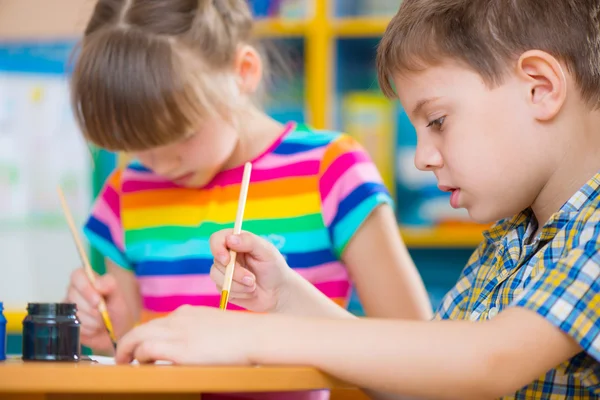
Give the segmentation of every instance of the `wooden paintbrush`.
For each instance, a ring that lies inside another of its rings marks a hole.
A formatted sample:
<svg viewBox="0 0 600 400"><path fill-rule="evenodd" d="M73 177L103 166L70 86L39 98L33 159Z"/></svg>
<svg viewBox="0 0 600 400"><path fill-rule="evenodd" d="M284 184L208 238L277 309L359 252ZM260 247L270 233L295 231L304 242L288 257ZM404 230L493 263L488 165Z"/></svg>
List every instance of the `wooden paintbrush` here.
<svg viewBox="0 0 600 400"><path fill-rule="evenodd" d="M80 239L80 237L76 228L62 189L58 187L58 193L65 216L82 262L87 276L93 286L95 282L95 276L92 268L84 248ZM103 321L111 339L114 350L116 351L116 339L104 299L101 299L98 309L102 316Z"/></svg>
<svg viewBox="0 0 600 400"><path fill-rule="evenodd" d="M233 232L234 235L239 235L241 232L242 223L251 173L252 164L248 162L244 165L244 169L239 198L237 213L234 225ZM230 249L230 260L226 268L223 287L221 292L220 307L221 310L226 310L229 298L236 260L236 252Z"/></svg>

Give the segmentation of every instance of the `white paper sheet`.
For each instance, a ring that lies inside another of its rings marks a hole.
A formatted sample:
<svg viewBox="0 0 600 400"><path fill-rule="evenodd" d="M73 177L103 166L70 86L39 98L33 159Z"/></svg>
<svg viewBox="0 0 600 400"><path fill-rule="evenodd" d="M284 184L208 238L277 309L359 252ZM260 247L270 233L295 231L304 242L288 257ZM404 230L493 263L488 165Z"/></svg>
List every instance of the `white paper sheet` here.
<svg viewBox="0 0 600 400"><path fill-rule="evenodd" d="M116 365L116 363L114 357L92 355L88 357L102 365ZM172 363L168 361L156 361L155 364L158 365L172 365ZM140 363L136 360L135 360L130 364L134 365L138 365Z"/></svg>

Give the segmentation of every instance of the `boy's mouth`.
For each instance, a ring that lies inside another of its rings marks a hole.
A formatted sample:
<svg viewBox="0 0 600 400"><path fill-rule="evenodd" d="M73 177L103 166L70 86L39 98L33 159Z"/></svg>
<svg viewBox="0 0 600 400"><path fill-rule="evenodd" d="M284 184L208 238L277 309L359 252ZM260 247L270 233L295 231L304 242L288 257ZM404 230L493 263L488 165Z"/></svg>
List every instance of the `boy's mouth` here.
<svg viewBox="0 0 600 400"><path fill-rule="evenodd" d="M438 185L439 190L443 191L444 192L452 192L452 191L457 189L457 188L450 186L442 185Z"/></svg>
<svg viewBox="0 0 600 400"><path fill-rule="evenodd" d="M460 192L460 188L442 185L438 185L438 188L442 191L451 193L450 199L450 203L451 207L456 209L460 207L459 200Z"/></svg>

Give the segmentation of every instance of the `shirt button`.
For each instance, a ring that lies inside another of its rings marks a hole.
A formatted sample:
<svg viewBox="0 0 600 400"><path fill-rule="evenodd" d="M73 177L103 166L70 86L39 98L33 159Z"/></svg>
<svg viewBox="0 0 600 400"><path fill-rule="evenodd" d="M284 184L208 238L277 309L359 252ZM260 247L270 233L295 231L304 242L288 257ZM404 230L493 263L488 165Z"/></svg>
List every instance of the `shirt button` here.
<svg viewBox="0 0 600 400"><path fill-rule="evenodd" d="M493 307L489 310L488 314L488 318L493 318L497 315L499 310L498 309L497 307Z"/></svg>

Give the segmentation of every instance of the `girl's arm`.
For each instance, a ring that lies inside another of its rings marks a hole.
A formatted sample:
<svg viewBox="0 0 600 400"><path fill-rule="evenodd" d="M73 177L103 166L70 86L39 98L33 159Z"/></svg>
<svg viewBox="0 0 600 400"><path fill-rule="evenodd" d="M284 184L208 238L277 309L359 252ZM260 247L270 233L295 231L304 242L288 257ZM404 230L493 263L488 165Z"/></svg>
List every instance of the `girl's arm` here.
<svg viewBox="0 0 600 400"><path fill-rule="evenodd" d="M141 298L137 281L134 274L130 271L118 266L109 259L105 257L105 264L107 273L113 275L117 283L125 301L128 313L127 321L122 326L120 332L116 332L117 336L121 336L125 334L135 326L140 319L141 311Z"/></svg>
<svg viewBox="0 0 600 400"><path fill-rule="evenodd" d="M362 305L368 317L428 320L432 318L432 309L424 284L407 249L400 235L393 210L388 204L382 204L374 210L364 222L347 246L342 256L343 261L347 266L358 293Z"/></svg>

